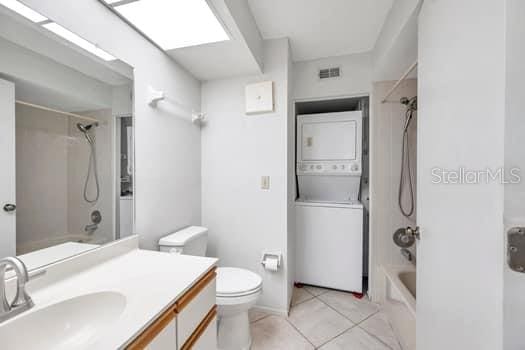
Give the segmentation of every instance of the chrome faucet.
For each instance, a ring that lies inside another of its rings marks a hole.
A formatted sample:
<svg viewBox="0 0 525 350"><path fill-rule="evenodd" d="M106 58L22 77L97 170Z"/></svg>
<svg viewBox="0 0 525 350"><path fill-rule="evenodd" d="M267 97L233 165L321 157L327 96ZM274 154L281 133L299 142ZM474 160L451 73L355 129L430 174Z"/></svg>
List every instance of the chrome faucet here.
<svg viewBox="0 0 525 350"><path fill-rule="evenodd" d="M31 298L27 293L25 287L26 283L29 281L29 277L27 269L24 263L19 259L15 257L7 257L0 260L0 323L13 317L29 309L34 306L34 304ZM12 267L17 276L17 289L15 297L11 303L8 302L6 294L5 275L5 271L8 266Z"/></svg>

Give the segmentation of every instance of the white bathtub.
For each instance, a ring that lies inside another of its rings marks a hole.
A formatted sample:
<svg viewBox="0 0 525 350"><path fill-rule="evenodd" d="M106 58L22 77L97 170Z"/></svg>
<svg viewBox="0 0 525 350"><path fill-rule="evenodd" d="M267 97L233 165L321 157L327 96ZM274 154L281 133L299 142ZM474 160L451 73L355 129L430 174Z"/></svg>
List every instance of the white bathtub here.
<svg viewBox="0 0 525 350"><path fill-rule="evenodd" d="M414 266L383 266L383 270L385 277L385 284L386 288L385 292L384 309L388 315L395 333L401 343L403 350L416 350L416 344L415 332L416 328L416 271Z"/></svg>

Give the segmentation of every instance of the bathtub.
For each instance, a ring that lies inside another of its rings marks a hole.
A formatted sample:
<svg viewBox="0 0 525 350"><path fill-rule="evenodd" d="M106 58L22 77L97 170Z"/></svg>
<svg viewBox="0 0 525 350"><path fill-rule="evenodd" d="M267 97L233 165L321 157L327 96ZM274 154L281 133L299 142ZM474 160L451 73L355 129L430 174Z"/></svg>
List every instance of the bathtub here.
<svg viewBox="0 0 525 350"><path fill-rule="evenodd" d="M392 327L402 346L403 350L416 350L416 339L415 335L416 327L416 271L414 266L384 266L383 271L385 278L385 291L383 307L391 322Z"/></svg>

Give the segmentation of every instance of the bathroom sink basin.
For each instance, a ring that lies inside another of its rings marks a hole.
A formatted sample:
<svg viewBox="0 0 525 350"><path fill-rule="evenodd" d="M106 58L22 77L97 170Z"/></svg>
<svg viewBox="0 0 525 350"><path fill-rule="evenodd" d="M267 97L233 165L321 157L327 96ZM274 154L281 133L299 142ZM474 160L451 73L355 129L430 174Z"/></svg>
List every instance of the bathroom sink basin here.
<svg viewBox="0 0 525 350"><path fill-rule="evenodd" d="M114 292L99 292L83 295L65 300L34 311L30 310L11 320L0 325L0 340L3 349L17 350L44 349L64 350L69 349L87 349L102 336L111 325L116 322L126 307L126 299L124 295Z"/></svg>

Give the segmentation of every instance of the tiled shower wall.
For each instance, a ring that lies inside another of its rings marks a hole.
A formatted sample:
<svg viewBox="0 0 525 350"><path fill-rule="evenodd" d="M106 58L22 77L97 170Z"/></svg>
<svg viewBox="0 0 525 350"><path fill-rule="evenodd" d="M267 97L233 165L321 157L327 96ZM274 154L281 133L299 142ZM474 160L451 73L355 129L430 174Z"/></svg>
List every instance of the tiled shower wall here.
<svg viewBox="0 0 525 350"><path fill-rule="evenodd" d="M32 250L59 243L66 236L84 234L83 228L89 221L89 213L96 208L102 212L103 220L95 235L95 241L113 239L113 175L111 144L111 123L106 123L97 130L97 145L98 167L101 186L101 196L97 205L89 205L82 200L82 191L88 163L89 150L86 140L77 130L75 125L79 120L54 113L18 105L16 111L16 155L17 207L17 254L22 254ZM110 121L111 111L99 111L95 113L98 119Z"/></svg>
<svg viewBox="0 0 525 350"><path fill-rule="evenodd" d="M401 149L406 107L399 103L400 98L405 96L411 98L417 94L417 81L413 79L408 79L401 83L385 104L381 102L395 82L391 81L373 83L373 91L371 99L371 121L370 125L371 141L371 179L372 189L371 194L372 212L370 232L371 256L370 272L371 276L371 298L376 301L381 300L384 289L381 265L402 265L410 263L400 254L400 248L393 243L392 236L397 228L409 226L416 227L416 211L409 220L402 215L398 206L398 193L401 165ZM413 183L414 194L417 202L416 182L417 172L417 113L416 113L409 128L410 161ZM403 200L407 204L408 186ZM410 249L415 254L415 246Z"/></svg>

